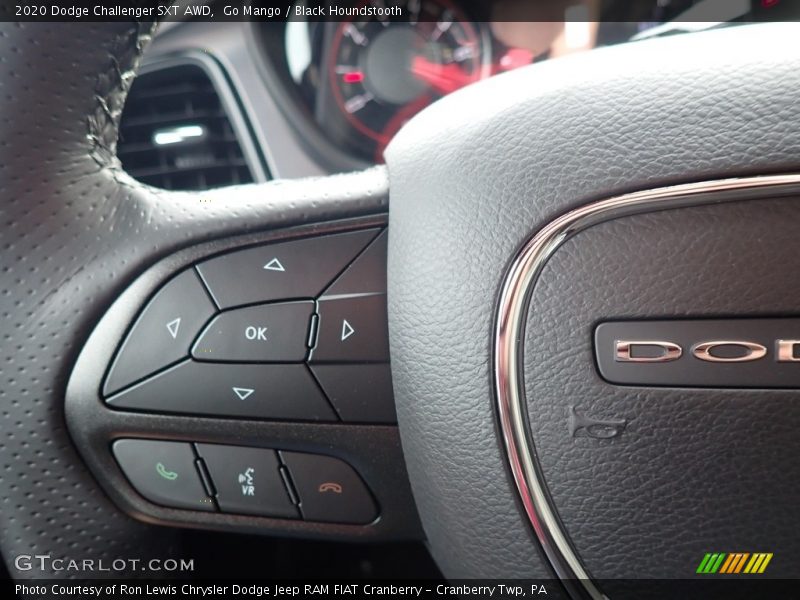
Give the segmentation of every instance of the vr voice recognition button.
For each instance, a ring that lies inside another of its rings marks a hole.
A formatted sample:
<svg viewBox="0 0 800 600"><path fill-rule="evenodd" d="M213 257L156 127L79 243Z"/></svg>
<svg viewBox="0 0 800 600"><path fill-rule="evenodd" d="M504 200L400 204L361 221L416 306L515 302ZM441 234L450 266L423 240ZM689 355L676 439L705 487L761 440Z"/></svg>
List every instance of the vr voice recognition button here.
<svg viewBox="0 0 800 600"><path fill-rule="evenodd" d="M258 448L207 444L196 444L198 453L205 462L217 492L217 501L222 512L275 517L298 518L298 512L291 500L280 473L278 460L274 450Z"/></svg>

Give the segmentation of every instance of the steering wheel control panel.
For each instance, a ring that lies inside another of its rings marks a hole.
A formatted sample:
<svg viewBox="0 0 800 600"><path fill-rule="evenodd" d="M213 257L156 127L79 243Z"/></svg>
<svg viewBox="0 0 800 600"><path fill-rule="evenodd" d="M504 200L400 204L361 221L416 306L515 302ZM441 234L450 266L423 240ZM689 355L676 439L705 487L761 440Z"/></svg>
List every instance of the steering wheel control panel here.
<svg viewBox="0 0 800 600"><path fill-rule="evenodd" d="M420 530L405 471L397 430L389 360L386 293L387 232L382 221L372 217L353 225L317 227L209 244L176 254L144 273L114 304L92 333L77 363L67 391L67 419L77 446L111 497L132 515L161 523L315 536L400 538L419 537Z"/></svg>
<svg viewBox="0 0 800 600"><path fill-rule="evenodd" d="M103 394L109 407L124 409L186 414L271 419L392 423L395 419L391 389L386 312L386 231L372 229L239 250L206 260L170 279L146 305L123 342L104 382Z"/></svg>
<svg viewBox="0 0 800 600"><path fill-rule="evenodd" d="M119 439L112 444L114 456L125 474L139 493L156 504L205 511L214 511L326 522L366 524L374 520L377 515L375 503L363 482L350 466L338 459L320 455L235 446L135 439Z"/></svg>

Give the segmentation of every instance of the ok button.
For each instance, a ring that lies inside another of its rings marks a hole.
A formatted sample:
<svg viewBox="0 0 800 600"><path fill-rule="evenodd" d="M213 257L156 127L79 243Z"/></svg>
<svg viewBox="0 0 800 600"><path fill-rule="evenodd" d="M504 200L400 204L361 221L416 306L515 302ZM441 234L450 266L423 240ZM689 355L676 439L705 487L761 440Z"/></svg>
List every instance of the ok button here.
<svg viewBox="0 0 800 600"><path fill-rule="evenodd" d="M267 341L267 327L248 326L245 330L245 335L246 339L250 340Z"/></svg>
<svg viewBox="0 0 800 600"><path fill-rule="evenodd" d="M222 362L302 362L306 358L310 324L314 303L310 301L266 304L227 311L218 314L205 329L192 349L192 355L196 360Z"/></svg>

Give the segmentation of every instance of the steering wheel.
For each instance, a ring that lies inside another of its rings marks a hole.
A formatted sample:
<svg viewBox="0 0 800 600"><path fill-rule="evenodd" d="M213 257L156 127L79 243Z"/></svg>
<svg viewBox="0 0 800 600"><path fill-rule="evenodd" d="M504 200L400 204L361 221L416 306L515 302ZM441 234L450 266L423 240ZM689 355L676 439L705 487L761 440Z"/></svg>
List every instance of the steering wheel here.
<svg viewBox="0 0 800 600"><path fill-rule="evenodd" d="M175 530L150 524L166 521L201 527L178 510L157 511L131 491L118 471L108 482L98 473L117 469L108 449L89 449L91 435L210 441L226 426L239 442L269 446L269 435L281 435L288 448L323 430L327 449L342 445L358 471L380 471L382 456L403 452L411 493L401 470L392 474L401 500L413 497L431 553L448 578L563 578L576 596L615 598L613 579L694 577L705 554L771 554L764 577L800 577L800 539L795 534L800 414L794 347L783 342L800 339L798 312L800 151L800 30L796 24L747 25L602 49L521 69L465 88L423 111L402 129L386 151L386 165L353 174L235 187L201 194L164 192L139 184L123 172L114 154L120 111L153 27L147 24L5 24L0 27L0 234L2 253L0 404L2 411L0 549L13 577L65 576L63 572L20 569L18 555L102 557L180 554ZM165 276L164 265L184 265L241 239L243 244L348 228L348 222L379 226L388 219L388 329L398 424L358 438L377 455L360 465L348 437L356 426L315 424L289 434L279 425L133 413L109 422L95 390L74 381L76 369L104 368L120 338L85 349L110 306L132 317ZM259 521L220 516L212 527L259 531ZM369 539L368 527L340 526L342 536ZM384 505L382 523L401 528ZM93 396L71 406L73 394Z"/></svg>

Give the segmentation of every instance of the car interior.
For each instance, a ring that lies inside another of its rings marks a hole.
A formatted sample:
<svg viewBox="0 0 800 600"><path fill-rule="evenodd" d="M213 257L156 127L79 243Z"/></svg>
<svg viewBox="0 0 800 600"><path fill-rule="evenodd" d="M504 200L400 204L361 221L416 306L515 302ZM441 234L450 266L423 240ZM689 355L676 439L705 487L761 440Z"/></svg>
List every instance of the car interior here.
<svg viewBox="0 0 800 600"><path fill-rule="evenodd" d="M0 10L0 547L9 591L21 598L92 595L95 584L101 596L339 596L627 598L790 598L800 571L800 435L800 236L800 3L789 0L388 0L266 3L187 0L78 6L60 0L44 5L9 3Z"/></svg>

